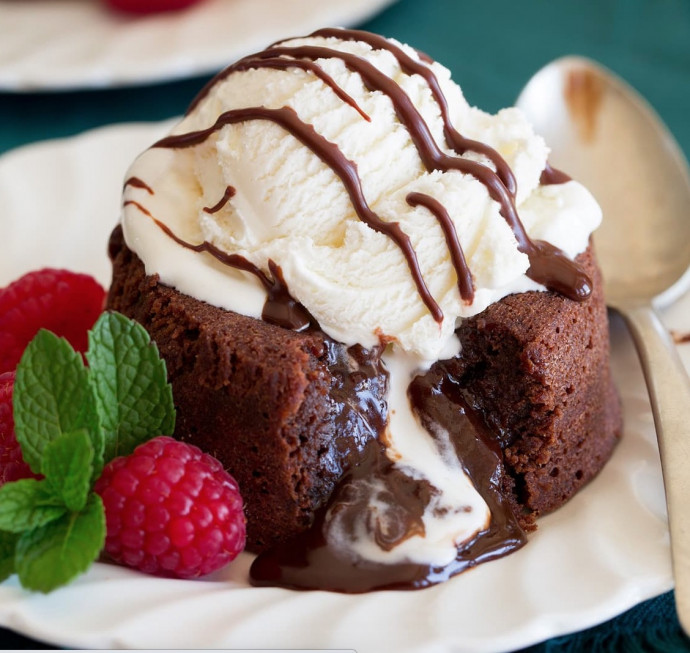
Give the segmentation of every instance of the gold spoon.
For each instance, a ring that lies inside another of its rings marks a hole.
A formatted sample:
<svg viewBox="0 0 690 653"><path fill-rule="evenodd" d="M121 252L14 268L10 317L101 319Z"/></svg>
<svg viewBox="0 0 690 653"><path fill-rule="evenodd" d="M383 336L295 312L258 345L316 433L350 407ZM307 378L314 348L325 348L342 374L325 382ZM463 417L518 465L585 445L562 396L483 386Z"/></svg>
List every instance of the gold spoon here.
<svg viewBox="0 0 690 653"><path fill-rule="evenodd" d="M564 57L545 66L529 82L516 101L552 149L550 162L587 186L603 207L604 221L595 234L595 247L603 271L608 305L623 316L631 332L641 360L651 400L661 457L668 512L677 613L684 631L690 634L690 382L670 337L654 310L669 304L685 292L690 284L690 171L677 142L650 106L636 91L604 67L582 57Z"/></svg>

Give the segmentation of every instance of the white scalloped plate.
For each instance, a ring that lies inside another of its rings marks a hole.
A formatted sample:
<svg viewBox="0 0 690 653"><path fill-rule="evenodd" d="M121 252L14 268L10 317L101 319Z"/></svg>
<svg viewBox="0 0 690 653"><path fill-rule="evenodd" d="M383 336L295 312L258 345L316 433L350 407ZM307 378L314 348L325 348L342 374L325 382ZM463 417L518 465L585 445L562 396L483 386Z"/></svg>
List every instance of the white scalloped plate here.
<svg viewBox="0 0 690 653"><path fill-rule="evenodd" d="M24 592L13 577L0 586L0 623L37 638L72 648L351 648L361 653L427 653L511 650L598 623L672 587L663 488L651 414L642 376L630 341L619 320L612 324L614 369L625 407L625 436L605 470L567 505L544 519L526 547L506 558L483 565L438 586L415 592L388 592L354 596L326 593L249 588L246 579L251 556L245 555L212 577L199 582L155 579L112 565L98 564L68 587L46 596ZM0 286L32 268L49 265L90 272L106 285L110 275L105 252L108 235L117 220L123 174L132 157L166 131L164 124L111 126L71 139L28 146L0 157L0 194L2 198L3 254L0 258ZM690 297L685 297L665 316L671 326L690 331ZM690 366L688 345L680 351Z"/></svg>
<svg viewBox="0 0 690 653"><path fill-rule="evenodd" d="M57 90L137 84L214 72L241 56L260 49L281 38L300 35L325 26L351 26L365 20L395 0L204 0L184 11L143 16L131 16L108 11L101 0L0 0L0 89L14 91Z"/></svg>

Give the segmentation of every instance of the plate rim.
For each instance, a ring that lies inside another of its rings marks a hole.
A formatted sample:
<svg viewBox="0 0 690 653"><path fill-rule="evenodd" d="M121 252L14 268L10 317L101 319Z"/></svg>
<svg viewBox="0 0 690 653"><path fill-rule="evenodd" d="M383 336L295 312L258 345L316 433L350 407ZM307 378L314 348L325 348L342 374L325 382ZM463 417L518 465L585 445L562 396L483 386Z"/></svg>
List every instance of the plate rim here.
<svg viewBox="0 0 690 653"><path fill-rule="evenodd" d="M113 62L108 63L108 51L103 51L100 58L90 59L86 68L77 68L75 73L55 77L53 67L49 68L47 73L35 73L35 66L23 73L27 59L20 57L7 64L0 49L0 91L11 93L36 93L62 91L95 90L136 87L148 84L168 82L216 73L237 58L264 47L271 41L287 36L282 27L269 22L263 31L246 38L244 47L234 48L228 46L226 41L214 45L215 50L208 52L208 42L204 46L204 54L191 49L159 53L157 64L143 72L136 73L122 64L133 64L134 59L118 63L119 68L113 69ZM89 9L85 3L72 0L33 0L29 3L9 0L0 0L0 18L4 12L24 13L26 22L34 23L51 17L56 5L70 6L84 4L93 22L92 27L108 29L110 34L122 40L135 38L134 46L142 42L146 27L152 28L156 34L168 23L179 28L186 17L206 13L206 20L231 19L233 14L241 17L244 9L240 6L242 2L261 3L260 14L271 16L270 6L283 0L218 0L206 0L185 10L142 16L120 16L103 8ZM303 20L297 20L287 28L298 33L311 31L327 24L332 25L352 26L367 21L398 0L290 0L302 3L298 10L305 16ZM71 34L55 24L55 33ZM43 56L49 61L52 49ZM28 52L25 57L35 56L35 52Z"/></svg>

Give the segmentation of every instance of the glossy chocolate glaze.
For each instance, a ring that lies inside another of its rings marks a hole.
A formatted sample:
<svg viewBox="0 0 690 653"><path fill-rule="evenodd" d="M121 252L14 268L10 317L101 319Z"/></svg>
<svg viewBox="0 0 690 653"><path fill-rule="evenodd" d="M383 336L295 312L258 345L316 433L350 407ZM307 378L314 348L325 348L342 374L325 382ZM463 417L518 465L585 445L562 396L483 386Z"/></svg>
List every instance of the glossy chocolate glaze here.
<svg viewBox="0 0 690 653"><path fill-rule="evenodd" d="M459 548L455 560L445 567L434 567L418 563L382 564L360 559L354 560L335 545L329 544L329 530L336 519L345 531L366 511L366 523L381 548L388 551L401 541L424 532L421 517L435 489L429 482L414 480L397 469L386 455L380 439L369 441L357 465L344 475L327 504L319 511L312 528L259 555L251 566L250 579L254 586L280 586L295 589L322 589L351 593L388 589L420 589L443 581L469 568L504 555L523 546L526 539L501 491L503 477L502 456L498 445L488 432L480 416L471 412L464 398L458 375L458 360L436 363L427 374L415 378L409 389L410 400L421 421L432 434L439 428L448 431L458 457L473 483L491 509L491 520L485 529ZM369 508L373 481L383 485L385 491L377 493L377 499L386 506L384 518L379 518Z"/></svg>
<svg viewBox="0 0 690 653"><path fill-rule="evenodd" d="M328 461L328 468L338 476L355 467L369 443L376 442L385 429L388 418L387 398L389 379L388 372L381 360L382 346L367 349L359 345L348 347L329 338L313 323L311 329L320 333L324 344L324 360L332 377L328 395L329 413L335 425L334 432L350 435L346 438L333 437L328 444L328 452L324 453Z"/></svg>

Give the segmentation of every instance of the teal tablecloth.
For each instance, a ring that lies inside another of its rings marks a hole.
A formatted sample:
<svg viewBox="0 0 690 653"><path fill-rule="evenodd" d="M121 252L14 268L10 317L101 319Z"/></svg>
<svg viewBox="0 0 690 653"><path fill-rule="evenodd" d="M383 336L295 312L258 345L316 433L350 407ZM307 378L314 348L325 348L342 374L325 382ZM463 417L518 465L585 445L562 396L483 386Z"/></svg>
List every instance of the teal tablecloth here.
<svg viewBox="0 0 690 653"><path fill-rule="evenodd" d="M687 155L690 151L690 2L683 0L401 0L361 27L409 42L448 66L470 102L492 112L512 103L531 74L554 57L575 53L591 56L616 71L646 96L674 133ZM0 152L31 141L74 134L94 126L116 122L161 119L181 114L205 77L177 82L124 89L47 94L41 93L13 94L0 93Z"/></svg>
<svg viewBox="0 0 690 653"><path fill-rule="evenodd" d="M361 27L408 42L449 66L470 102L492 112L512 103L531 74L553 58L567 54L581 54L595 58L623 76L651 102L677 138L686 155L690 157L690 1L686 0L441 0L401 0ZM59 93L0 94L0 152L34 141L71 135L93 127L116 122L158 120L180 114L205 79L201 77L177 82L121 89ZM614 620L585 632L554 639L530 648L530 653L609 651L690 651L690 645L680 632L671 592L641 605Z"/></svg>

